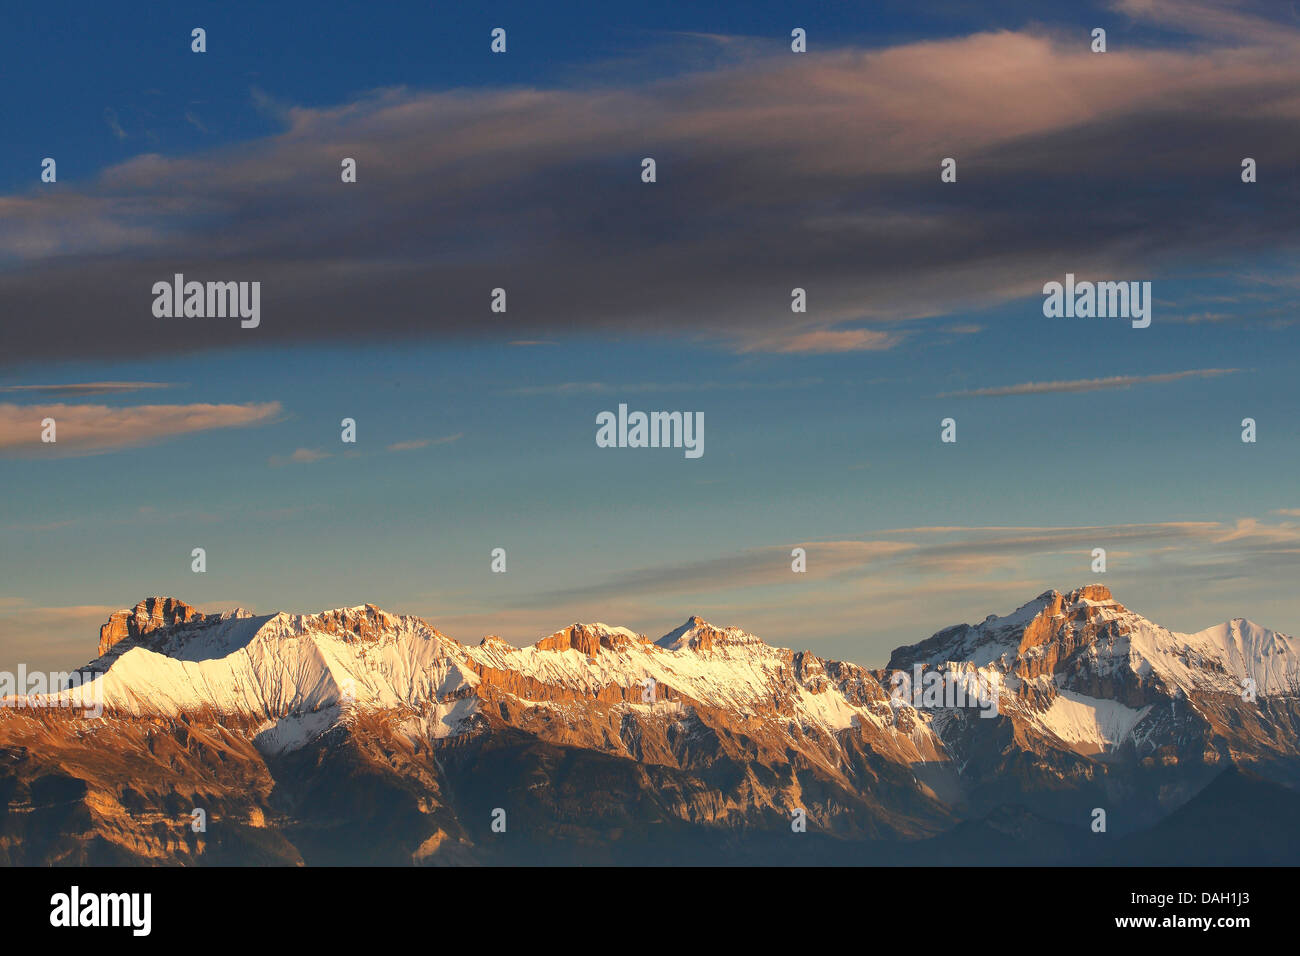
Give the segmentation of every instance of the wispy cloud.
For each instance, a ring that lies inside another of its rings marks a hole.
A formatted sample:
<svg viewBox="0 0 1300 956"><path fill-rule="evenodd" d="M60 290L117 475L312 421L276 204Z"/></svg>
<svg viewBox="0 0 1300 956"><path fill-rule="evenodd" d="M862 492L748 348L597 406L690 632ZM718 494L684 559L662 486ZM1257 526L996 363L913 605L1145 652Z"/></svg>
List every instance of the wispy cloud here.
<svg viewBox="0 0 1300 956"><path fill-rule="evenodd" d="M792 547L781 545L619 573L604 580L580 587L548 593L544 597L547 602L562 603L643 594L698 592L737 587L761 587L791 580ZM862 568L874 562L894 557L914 549L916 545L908 542L888 541L826 541L802 544L811 554L816 553L815 572L817 577L832 576Z"/></svg>
<svg viewBox="0 0 1300 956"><path fill-rule="evenodd" d="M599 381L571 382L531 386L523 386L507 390L504 394L518 396L561 396L595 394L605 395L624 394L718 391L777 390L808 388L823 384L823 380L818 378L792 380L723 382L719 381L701 381L646 383L615 383Z"/></svg>
<svg viewBox="0 0 1300 956"><path fill-rule="evenodd" d="M864 329L846 330L825 330L797 333L786 336L778 335L753 341L743 347L741 351L762 351L791 354L796 353L820 354L846 352L888 350L901 342L904 337L901 333Z"/></svg>
<svg viewBox="0 0 1300 956"><path fill-rule="evenodd" d="M41 385L18 385L0 386L0 393L34 394L51 397L74 397L126 393L143 390L174 388L174 383L140 382L105 382L76 383Z"/></svg>
<svg viewBox="0 0 1300 956"><path fill-rule="evenodd" d="M730 589L854 582L901 586L921 580L943 581L944 587L963 579L967 584L1003 573L1025 577L1050 557L1058 557L1081 578L1088 576L1092 549L1100 546L1115 555L1139 555L1142 562L1157 559L1166 566L1179 561L1185 566L1207 560L1242 567L1300 548L1300 529L1292 524L1268 524L1247 517L1234 522L1170 522L1112 525L1046 527L961 527L901 529L878 532L871 538L796 542L660 565L612 575L584 586L531 596L529 602L567 604L654 594L719 593ZM799 574L791 573L791 549L797 545L807 550L807 570Z"/></svg>
<svg viewBox="0 0 1300 956"><path fill-rule="evenodd" d="M127 526L182 524L188 526L237 521L276 522L288 521L309 514L316 514L326 510L326 505L319 503L267 508L256 506L256 502L248 502L234 508L200 508L162 509L146 505L127 512L115 512L105 515L82 515L77 517L37 523L24 523L5 526L2 530L25 533L45 533L75 528L80 535L91 527L113 528Z"/></svg>
<svg viewBox="0 0 1300 956"><path fill-rule="evenodd" d="M1263 45L1289 46L1294 43L1297 33L1295 26L1279 22L1275 17L1277 10L1253 0L1230 0L1226 3L1219 0L1114 0L1115 9L1134 19L1156 24L1164 28L1193 35Z"/></svg>
<svg viewBox="0 0 1300 956"><path fill-rule="evenodd" d="M53 457L91 455L154 444L169 439L216 429L268 424L280 416L282 408L279 402L240 404L151 405L127 407L58 404L30 406L0 403L0 457ZM43 420L48 418L55 421L55 443L42 442Z"/></svg>
<svg viewBox="0 0 1300 956"><path fill-rule="evenodd" d="M1230 313L1203 311L1204 312L1161 313L1161 321L1186 324L1219 324L1234 321L1240 317Z"/></svg>
<svg viewBox="0 0 1300 956"><path fill-rule="evenodd" d="M119 140L126 140L127 134L121 125L116 111L110 107L105 107L103 115L108 126L113 135Z"/></svg>
<svg viewBox="0 0 1300 956"><path fill-rule="evenodd" d="M472 633L500 629L499 621L511 621L511 633L536 641L541 621L603 620L635 627L693 610L716 623L738 623L779 646L804 647L820 636L828 636L843 659L881 663L892 647L919 640L940 628L992 612L1005 613L1049 587L1064 589L1098 581L1110 584L1121 601L1142 600L1141 610L1164 624L1195 630L1246 610L1269 626L1287 626L1285 602L1262 603L1215 618L1224 601L1206 601L1206 591L1225 579L1273 595L1300 569L1300 529L1295 522L1271 523L1247 517L1233 521L1185 521L1132 524L1064 526L955 526L883 530L862 538L795 542L685 558L598 578L578 587L535 592L463 616ZM806 572L793 572L791 550L798 545L807 551ZM1110 565L1104 575L1095 574L1093 548L1105 548ZM455 627L457 619L439 618Z"/></svg>
<svg viewBox="0 0 1300 956"><path fill-rule="evenodd" d="M399 452L419 449L454 442L463 437L463 432L434 439L427 438L402 441L388 445L386 450L390 452Z"/></svg>
<svg viewBox="0 0 1300 956"><path fill-rule="evenodd" d="M288 455L274 455L267 461L271 466L276 468L294 464L311 464L334 456L329 452L316 448L301 447ZM463 437L463 432L436 438L418 438L391 443L384 448L388 452L406 452L455 442ZM344 456L352 458L362 457L363 453L350 447Z"/></svg>
<svg viewBox="0 0 1300 956"><path fill-rule="evenodd" d="M291 464L308 464L331 457L331 454L322 450L305 448L299 448L287 456L273 455L267 462L273 467L281 467Z"/></svg>
<svg viewBox="0 0 1300 956"><path fill-rule="evenodd" d="M1242 369L1227 368L1194 370L1139 376L1115 376L1089 379L1023 383L1015 385L983 388L979 389L941 394L939 398L958 397L990 397L1055 393L1082 392L1111 389L1123 389L1138 385L1168 383L1190 378L1211 378L1240 373Z"/></svg>

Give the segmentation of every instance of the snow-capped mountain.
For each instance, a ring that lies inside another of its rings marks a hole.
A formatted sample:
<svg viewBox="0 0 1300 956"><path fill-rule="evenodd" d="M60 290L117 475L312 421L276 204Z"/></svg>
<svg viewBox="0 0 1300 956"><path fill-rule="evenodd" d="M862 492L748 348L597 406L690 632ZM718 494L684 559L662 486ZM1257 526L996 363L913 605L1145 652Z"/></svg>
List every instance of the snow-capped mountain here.
<svg viewBox="0 0 1300 956"><path fill-rule="evenodd" d="M342 858L426 862L525 857L566 839L610 858L665 831L720 853L741 834L789 832L792 815L805 814L809 831L862 845L940 837L962 821L1014 802L1062 824L1082 826L1095 806L1111 807L1116 829L1136 829L1161 819L1231 765L1292 785L1300 778L1300 647L1294 639L1240 619L1193 634L1174 633L1123 607L1100 585L1047 593L1005 616L953 627L894 653L887 667L875 670L769 645L751 633L693 618L656 640L623 627L576 623L521 649L492 636L464 645L418 617L392 615L370 604L309 615L202 614L174 598L151 598L112 616L102 630L89 682L64 692L58 703L104 708L99 717L69 707L0 709L0 746L13 786L35 798L37 782L57 778L86 809L87 830L62 833L59 854L82 859L97 845L109 858L183 860L265 853L274 861L330 860L338 848L322 835L346 824L372 834ZM225 844L158 835L173 823L165 807L220 805ZM509 813L527 837L492 841L488 811ZM982 688L984 698L953 699L957 686Z"/></svg>
<svg viewBox="0 0 1300 956"><path fill-rule="evenodd" d="M701 708L727 712L737 720L796 727L828 736L861 725L901 738L897 746L913 750L930 742L919 719L904 733L881 684L865 669L771 646L738 628L717 628L695 616L656 642L629 629L601 624L574 624L521 649L490 635L474 647L461 644L418 617L391 615L372 605L301 615L255 616L243 609L208 617L171 598L151 598L139 604L130 619L147 621L132 633L101 638L102 655L86 667L97 676L66 696L85 706L98 700L112 714L177 717L188 712L209 711L263 721L257 742L280 749L301 744L358 711L421 714L411 732L445 737L474 731L474 718L488 701L504 696L532 707L559 711L583 703L617 704L649 714L690 714ZM302 732L275 732L277 727L294 721ZM164 605L175 620L151 616Z"/></svg>

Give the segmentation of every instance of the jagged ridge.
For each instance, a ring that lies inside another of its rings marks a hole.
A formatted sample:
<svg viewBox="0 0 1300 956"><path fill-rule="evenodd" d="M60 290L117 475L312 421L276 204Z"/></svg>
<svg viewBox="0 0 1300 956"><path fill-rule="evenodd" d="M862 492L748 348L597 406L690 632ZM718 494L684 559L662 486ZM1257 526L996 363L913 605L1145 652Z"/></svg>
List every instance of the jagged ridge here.
<svg viewBox="0 0 1300 956"><path fill-rule="evenodd" d="M1247 765L1269 779L1300 783L1300 712L1294 640L1240 618L1189 636L1169 631L1124 608L1101 586L1046 592L1010 614L954 627L894 652L887 668L876 670L769 645L741 628L715 626L695 616L656 641L627 628L576 623L519 649L492 635L469 647L417 617L393 615L371 604L311 614L200 613L180 600L156 596L113 615L102 631L95 683L78 691L82 704L101 693L108 710L98 719L63 710L0 710L0 749L16 800L36 801L44 780L67 777L94 826L73 842L113 834L114 851L172 861L217 851L156 841L135 804L220 800L224 813L279 833L275 859L336 860L338 826L372 818L352 851L359 859L428 862L488 852L473 829L480 802L523 808L531 834L585 832L583 846L615 846L613 833L652 825L696 828L692 841L737 827L780 832L797 806L820 831L846 839L912 839L942 832L964 815L982 816L1012 802L1052 819L1077 822L1094 806L1110 805L1130 827L1159 819L1226 766ZM997 675L997 711L894 699L891 677L916 667L945 676ZM378 782L389 795L378 805L317 806L321 793L346 802Z"/></svg>

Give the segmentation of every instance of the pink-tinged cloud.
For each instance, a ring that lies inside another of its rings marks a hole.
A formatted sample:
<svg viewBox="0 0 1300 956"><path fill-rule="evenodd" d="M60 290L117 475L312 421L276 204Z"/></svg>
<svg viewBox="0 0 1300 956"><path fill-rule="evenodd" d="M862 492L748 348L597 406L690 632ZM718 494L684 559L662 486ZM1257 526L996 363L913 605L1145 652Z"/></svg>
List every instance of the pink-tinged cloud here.
<svg viewBox="0 0 1300 956"><path fill-rule="evenodd" d="M463 437L463 433L456 434L434 439L416 439L398 442L388 445L386 450L392 452L414 450L454 442Z"/></svg>
<svg viewBox="0 0 1300 956"><path fill-rule="evenodd" d="M849 330L827 330L798 333L785 338L760 339L743 347L742 351L755 351L791 354L796 353L816 354L884 350L891 348L900 342L903 336L895 333L863 329Z"/></svg>
<svg viewBox="0 0 1300 956"><path fill-rule="evenodd" d="M128 407L56 404L44 405L21 405L0 403L0 456L32 458L94 455L154 444L170 439L217 429L268 424L280 416L283 406L278 402L240 404L151 405ZM41 441L47 419L54 419L54 443Z"/></svg>
<svg viewBox="0 0 1300 956"><path fill-rule="evenodd" d="M1136 385L1168 383L1190 378L1213 378L1242 372L1240 368L1190 370L1141 376L1113 376L1101 378L1024 383L1007 386L993 387L943 394L938 397L991 397L1053 393L1066 393L1128 388Z"/></svg>
<svg viewBox="0 0 1300 956"><path fill-rule="evenodd" d="M289 464L309 464L330 457L330 453L318 449L298 448L291 454L287 456L273 455L269 460L269 464L273 467L278 467Z"/></svg>
<svg viewBox="0 0 1300 956"><path fill-rule="evenodd" d="M898 592L925 587L937 598L961 588L998 587L1007 580L1078 583L1088 578L1093 548L1104 547L1113 563L1108 574L1143 574L1151 579L1184 580L1189 573L1208 567L1272 581L1300 569L1300 528L1293 522L1266 523L1250 517L1230 522L1177 522L1066 527L967 527L900 529L875 534L917 533L913 541L875 538L798 542L703 556L612 574L577 587L530 595L513 603L517 607L586 607L579 619L614 601L701 595L688 602L712 604L743 594L742 605L756 615L814 594L818 621L843 612L862 615L865 594ZM806 550L806 572L792 573L792 548L798 545ZM902 609L911 616L917 612L914 605ZM881 609L872 601L871 616Z"/></svg>

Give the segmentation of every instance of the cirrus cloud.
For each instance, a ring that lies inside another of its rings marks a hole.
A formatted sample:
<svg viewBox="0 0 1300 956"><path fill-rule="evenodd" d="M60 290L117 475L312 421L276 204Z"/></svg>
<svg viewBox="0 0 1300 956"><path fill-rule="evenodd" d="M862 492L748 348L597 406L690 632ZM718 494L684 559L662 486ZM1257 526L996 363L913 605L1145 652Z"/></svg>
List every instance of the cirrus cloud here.
<svg viewBox="0 0 1300 956"><path fill-rule="evenodd" d="M1121 389L1144 384L1164 384L1191 378L1212 378L1239 373L1242 369L1225 368L1190 370L1139 376L1112 376L1094 379L1030 382L1007 386L992 387L942 394L937 397L993 397L1053 393L1083 392L1112 389Z"/></svg>
<svg viewBox="0 0 1300 956"><path fill-rule="evenodd" d="M158 443L166 439L224 428L245 427L270 423L281 415L282 407L279 402L227 404L153 405L125 407L59 404L41 405L21 405L0 403L0 456L33 458L42 456L61 457L100 454ZM54 419L56 442L46 443L41 440L44 419Z"/></svg>

